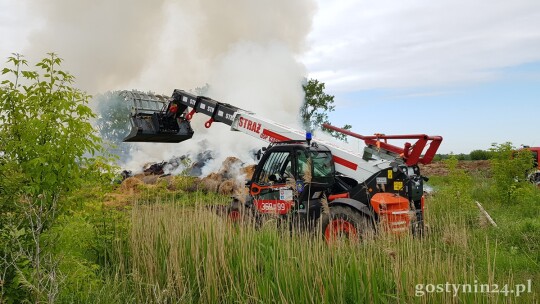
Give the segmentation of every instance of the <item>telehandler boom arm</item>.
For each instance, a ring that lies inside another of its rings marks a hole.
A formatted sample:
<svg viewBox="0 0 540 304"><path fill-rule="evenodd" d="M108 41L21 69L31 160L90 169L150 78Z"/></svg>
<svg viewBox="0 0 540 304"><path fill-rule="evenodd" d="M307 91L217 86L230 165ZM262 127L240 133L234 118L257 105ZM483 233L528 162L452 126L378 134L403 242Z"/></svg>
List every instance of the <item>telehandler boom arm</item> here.
<svg viewBox="0 0 540 304"><path fill-rule="evenodd" d="M230 126L232 131L239 131L269 143L306 139L306 133L272 121L246 110L202 96L197 96L184 91L175 89L170 99L160 95L147 94L133 91L122 91L122 95L133 103L131 121L133 130L124 141L161 142L180 142L191 138L194 133L189 122L197 112L210 117L205 123L205 128L210 128L214 122L220 122ZM363 155L320 139L313 139L311 144L320 144L328 147L332 153L337 171L361 182L383 169L389 168L393 162L410 166L420 163L427 164L432 160L442 140L441 136L413 135L387 135L377 134L373 136L365 136L324 124L324 127L364 140L367 146ZM386 143L392 139L417 139L415 144L406 143L403 148ZM425 155L421 156L424 149L429 142L431 144Z"/></svg>

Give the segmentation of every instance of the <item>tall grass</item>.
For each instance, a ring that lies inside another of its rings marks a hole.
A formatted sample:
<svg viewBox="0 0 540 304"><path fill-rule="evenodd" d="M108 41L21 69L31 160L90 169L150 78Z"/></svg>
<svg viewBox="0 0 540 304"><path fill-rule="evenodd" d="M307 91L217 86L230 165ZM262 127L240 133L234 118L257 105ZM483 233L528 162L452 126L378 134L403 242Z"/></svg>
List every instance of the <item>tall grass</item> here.
<svg viewBox="0 0 540 304"><path fill-rule="evenodd" d="M510 272L499 272L497 268L497 244L484 229L474 223L474 217L457 210L463 202L456 202L453 196L440 195L430 199L427 206L428 233L423 239L382 233L361 243L338 242L327 246L320 234L278 228L276 219L270 219L259 229L249 223L233 224L206 207L209 201L202 195L189 202L196 206L186 206L174 198L152 204L145 200L134 205L131 211L131 229L129 238L116 242L115 252L106 287L89 295L88 301L110 303L134 302L145 303L394 303L523 303L539 301L536 293L526 293L517 298L514 294L474 293L433 292L418 296L417 284L489 284L520 284Z"/></svg>

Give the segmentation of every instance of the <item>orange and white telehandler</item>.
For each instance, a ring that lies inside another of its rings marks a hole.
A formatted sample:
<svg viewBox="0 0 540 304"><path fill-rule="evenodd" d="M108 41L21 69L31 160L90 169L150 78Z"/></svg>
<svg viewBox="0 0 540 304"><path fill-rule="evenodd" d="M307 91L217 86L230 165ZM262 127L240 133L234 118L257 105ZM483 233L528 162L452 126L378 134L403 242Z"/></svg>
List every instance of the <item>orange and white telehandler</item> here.
<svg viewBox="0 0 540 304"><path fill-rule="evenodd" d="M329 125L323 127L363 140L366 145L362 154L345 149L328 141L312 138L310 134L264 118L252 112L202 96L197 96L182 90L174 90L171 97L149 94L133 91L123 91L122 95L132 103L131 125L133 131L126 137L125 142L160 142L177 143L192 138L194 133L189 122L195 114L209 116L204 126L209 129L214 122L229 125L232 131L244 133L270 144L259 152L259 160L252 178L246 184L249 194L245 200L234 199L228 213L231 218L238 218L242 212L248 212L256 218L269 213L292 219L308 229L322 228L323 235L329 241L340 235L357 238L381 228L394 233L405 233L422 234L424 225L424 198L423 183L428 179L421 175L418 164L427 164L431 162L442 141L442 137L422 134L404 135L392 135L376 134L372 136L364 136ZM406 142L403 147L390 144L388 140L414 140L414 144Z"/></svg>

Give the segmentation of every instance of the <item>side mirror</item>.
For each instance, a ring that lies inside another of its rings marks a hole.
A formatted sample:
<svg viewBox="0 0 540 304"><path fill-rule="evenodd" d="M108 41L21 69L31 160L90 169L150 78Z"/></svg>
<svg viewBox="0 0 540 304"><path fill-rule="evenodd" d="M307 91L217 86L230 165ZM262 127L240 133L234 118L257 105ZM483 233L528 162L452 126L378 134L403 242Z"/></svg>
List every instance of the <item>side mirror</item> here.
<svg viewBox="0 0 540 304"><path fill-rule="evenodd" d="M256 154L255 154L257 158L257 160L260 160L263 154L263 151L264 153L267 149L267 147L262 147L262 148L258 150Z"/></svg>

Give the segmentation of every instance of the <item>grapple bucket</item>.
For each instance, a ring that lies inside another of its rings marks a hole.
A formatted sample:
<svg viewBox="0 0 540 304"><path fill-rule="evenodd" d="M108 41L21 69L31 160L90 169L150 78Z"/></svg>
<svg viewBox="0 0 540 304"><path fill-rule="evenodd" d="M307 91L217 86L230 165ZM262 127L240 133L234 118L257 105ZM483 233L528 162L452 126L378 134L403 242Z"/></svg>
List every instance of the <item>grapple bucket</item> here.
<svg viewBox="0 0 540 304"><path fill-rule="evenodd" d="M184 121L180 122L173 118L161 117L160 113L156 113L151 115L145 115L141 114L131 117L132 129L130 133L124 140L124 142L151 142L174 143L178 143L192 138L194 132L191 128L189 121Z"/></svg>
<svg viewBox="0 0 540 304"><path fill-rule="evenodd" d="M123 91L122 94L127 101L131 102L132 113L130 119L131 130L129 134L123 141L126 142L151 142L174 143L178 143L191 138L194 133L190 125L190 122L184 119L167 115L165 110L168 104L168 96L150 94L134 91Z"/></svg>

